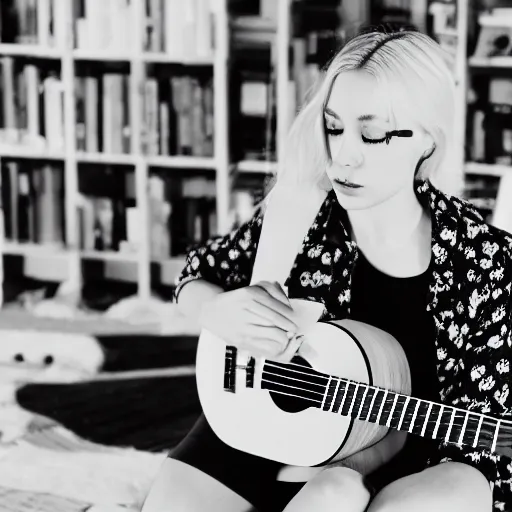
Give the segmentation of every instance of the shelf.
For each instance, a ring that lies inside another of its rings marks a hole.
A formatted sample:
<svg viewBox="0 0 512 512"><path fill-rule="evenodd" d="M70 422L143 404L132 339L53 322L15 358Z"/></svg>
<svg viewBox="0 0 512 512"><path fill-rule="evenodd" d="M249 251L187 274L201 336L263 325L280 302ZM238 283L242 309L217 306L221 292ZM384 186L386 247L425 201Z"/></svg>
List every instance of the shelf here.
<svg viewBox="0 0 512 512"><path fill-rule="evenodd" d="M64 152L39 151L35 151L28 147L21 146L17 147L16 146L2 147L0 144L0 158L34 159L35 160L54 160L61 161L65 160L65 156Z"/></svg>
<svg viewBox="0 0 512 512"><path fill-rule="evenodd" d="M2 249L2 253L8 255L15 255L23 257L23 273L25 276L44 281L59 282L65 281L69 278L70 272L71 257L72 253L63 248L48 246L32 243L22 243L5 241Z"/></svg>
<svg viewBox="0 0 512 512"><path fill-rule="evenodd" d="M176 64L195 66L213 66L214 62L214 55L208 56L175 56L162 52L143 52L141 59L148 63L153 63Z"/></svg>
<svg viewBox="0 0 512 512"><path fill-rule="evenodd" d="M134 165L141 160L151 166L160 167L173 168L208 169L215 170L217 166L215 159L211 157L177 156L151 155L141 155L125 154L76 152L76 159L78 163L83 163L121 165ZM65 160L66 157L64 153L41 152L32 152L30 148L22 147L14 147L2 148L0 145L0 158L15 158L41 160Z"/></svg>
<svg viewBox="0 0 512 512"><path fill-rule="evenodd" d="M135 165L136 159L134 155L126 154L119 154L105 153L77 152L77 162L80 163L105 164L120 165Z"/></svg>
<svg viewBox="0 0 512 512"><path fill-rule="evenodd" d="M142 156L149 166L171 168L209 169L215 171L216 167L216 160L212 157L177 156L149 155Z"/></svg>
<svg viewBox="0 0 512 512"><path fill-rule="evenodd" d="M59 247L48 246L40 244L26 242L15 242L6 240L3 245L2 252L4 254L13 255L30 256L53 257L58 258L67 257L69 254L64 247L59 248Z"/></svg>
<svg viewBox="0 0 512 512"><path fill-rule="evenodd" d="M50 47L45 47L35 44L0 43L0 55L4 55L24 57L30 57L53 60L61 60L65 52L59 49Z"/></svg>
<svg viewBox="0 0 512 512"><path fill-rule="evenodd" d="M486 164L474 162L467 162L465 165L465 173L468 174L484 175L491 176L497 176L499 177L510 174L512 171L512 166L503 165L495 164Z"/></svg>
<svg viewBox="0 0 512 512"><path fill-rule="evenodd" d="M98 61L121 62L129 62L133 59L133 55L129 53L119 52L113 52L110 50L101 50L79 49L74 49L72 55L75 60L90 61Z"/></svg>
<svg viewBox="0 0 512 512"><path fill-rule="evenodd" d="M265 18L261 16L249 15L240 15L242 16L237 16L231 19L230 24L230 29L234 31L255 32L261 32L276 33L277 29L276 22L269 18Z"/></svg>
<svg viewBox="0 0 512 512"><path fill-rule="evenodd" d="M242 173L250 173L275 174L277 170L277 163L273 161L262 161L244 160L236 163L236 170Z"/></svg>
<svg viewBox="0 0 512 512"><path fill-rule="evenodd" d="M512 57L508 56L498 56L489 58L481 57L470 57L469 62L470 66L474 67L495 68L502 68L506 69L508 68L512 68Z"/></svg>
<svg viewBox="0 0 512 512"><path fill-rule="evenodd" d="M80 251L80 254L83 259L88 259L106 261L134 262L138 261L138 256L136 253L132 253L113 251L87 251L83 250L85 251Z"/></svg>

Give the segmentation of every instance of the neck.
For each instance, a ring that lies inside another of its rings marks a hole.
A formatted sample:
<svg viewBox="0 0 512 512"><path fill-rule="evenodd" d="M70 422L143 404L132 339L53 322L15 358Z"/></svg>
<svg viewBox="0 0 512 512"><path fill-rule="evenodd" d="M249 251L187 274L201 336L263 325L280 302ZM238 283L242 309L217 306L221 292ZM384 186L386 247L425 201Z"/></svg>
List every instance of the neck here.
<svg viewBox="0 0 512 512"><path fill-rule="evenodd" d="M363 247L379 247L382 251L386 248L390 250L396 249L411 243L411 238L418 233L423 220L427 217L412 188L400 191L394 196L385 201L370 208L362 210L351 210L347 211L351 226L353 237L357 244Z"/></svg>

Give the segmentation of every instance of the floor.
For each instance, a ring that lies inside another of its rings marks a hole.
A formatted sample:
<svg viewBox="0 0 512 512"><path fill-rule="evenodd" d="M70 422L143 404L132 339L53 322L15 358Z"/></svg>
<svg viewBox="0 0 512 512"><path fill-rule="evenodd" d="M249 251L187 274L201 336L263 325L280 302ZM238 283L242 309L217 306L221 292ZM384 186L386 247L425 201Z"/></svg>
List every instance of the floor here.
<svg viewBox="0 0 512 512"><path fill-rule="evenodd" d="M170 449L186 434L200 413L200 406L196 389L195 376L188 371L185 375L138 378L71 384L46 384L28 385L18 391L18 400L21 406L34 412L53 418L77 434L92 441L112 446L128 446L147 451L158 451ZM190 367L194 363L197 338L188 336L174 337L117 335L97 337L107 353L104 370L110 372L137 370L148 368Z"/></svg>

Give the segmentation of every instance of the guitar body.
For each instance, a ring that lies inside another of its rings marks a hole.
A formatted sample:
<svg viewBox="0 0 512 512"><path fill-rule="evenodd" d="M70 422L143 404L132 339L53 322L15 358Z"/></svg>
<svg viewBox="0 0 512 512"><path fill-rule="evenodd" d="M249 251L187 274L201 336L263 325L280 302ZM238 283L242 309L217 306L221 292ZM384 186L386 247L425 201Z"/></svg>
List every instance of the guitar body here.
<svg viewBox="0 0 512 512"><path fill-rule="evenodd" d="M230 362L226 355L233 351L221 339L206 331L201 332L197 353L196 370L199 397L204 414L216 435L228 445L245 452L293 466L322 466L337 462L381 440L389 428L309 406L308 399L294 397L301 385L300 370L306 365L319 372L340 377L406 394L410 394L410 372L404 352L396 340L386 332L367 324L351 320L315 323L304 332L303 342L290 366L298 371L295 379L287 381L286 393L275 393L264 388L273 362L262 358L251 358L250 354L237 351L234 361ZM318 400L322 400L322 393L318 393Z"/></svg>

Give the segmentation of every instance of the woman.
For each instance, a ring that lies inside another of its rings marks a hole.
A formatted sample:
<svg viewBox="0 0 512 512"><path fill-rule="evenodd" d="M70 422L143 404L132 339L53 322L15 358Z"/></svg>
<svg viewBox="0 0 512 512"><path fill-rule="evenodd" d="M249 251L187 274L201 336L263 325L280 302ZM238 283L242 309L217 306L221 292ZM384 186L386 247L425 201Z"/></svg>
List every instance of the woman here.
<svg viewBox="0 0 512 512"><path fill-rule="evenodd" d="M451 151L453 147L454 86L444 53L433 40L417 32L406 31L388 34L376 32L359 35L347 44L331 62L321 82L294 122L288 140L288 150L277 177L277 185L325 188L325 200L307 234L287 280L288 296L323 303L325 319L351 318L372 324L392 334L404 348L411 370L413 396L453 405L505 419L510 417L509 378L512 274L510 267L512 240L506 233L489 226L470 205L439 190L454 184ZM410 436L404 444L391 434L392 443L368 455L371 462L365 476L357 472L357 460L348 460L345 467L329 467L304 483L275 481L281 465L233 450L217 439L202 416L190 434L170 455L148 497L143 512L166 510L278 511L297 512L313 510L350 512L400 510L455 512L512 510L512 459ZM176 292L180 309L228 343L249 349L256 355L278 358L287 352L289 333L296 331L296 321L287 297L279 285L267 282L249 284L265 211L262 206L251 220L234 232L190 252ZM398 454L379 469L380 463Z"/></svg>

